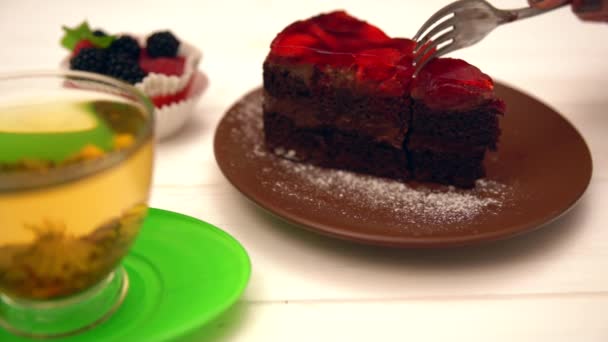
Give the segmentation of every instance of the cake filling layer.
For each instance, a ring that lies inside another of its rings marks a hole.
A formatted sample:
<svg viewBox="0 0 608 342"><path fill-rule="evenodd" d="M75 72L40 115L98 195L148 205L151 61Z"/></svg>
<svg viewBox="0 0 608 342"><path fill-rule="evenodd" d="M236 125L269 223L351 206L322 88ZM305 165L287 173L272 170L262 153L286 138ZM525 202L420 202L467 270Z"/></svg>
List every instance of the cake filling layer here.
<svg viewBox="0 0 608 342"><path fill-rule="evenodd" d="M410 171L407 155L403 149L375 141L367 136L359 135L353 132L347 132L326 128L305 128L297 127L293 121L279 113L265 112L264 119L264 130L267 147L273 152L281 156L295 161L306 162L324 167L344 169L385 177L405 180L410 178Z"/></svg>
<svg viewBox="0 0 608 342"><path fill-rule="evenodd" d="M403 145L408 128L410 118L409 107L403 98L393 98L380 100L370 96L358 96L345 92L325 96L321 101L308 98L277 98L265 93L264 102L264 111L278 113L288 118L299 128L313 128L317 127L338 128L346 132L358 132L358 134L367 136L371 140L387 144L399 148Z"/></svg>

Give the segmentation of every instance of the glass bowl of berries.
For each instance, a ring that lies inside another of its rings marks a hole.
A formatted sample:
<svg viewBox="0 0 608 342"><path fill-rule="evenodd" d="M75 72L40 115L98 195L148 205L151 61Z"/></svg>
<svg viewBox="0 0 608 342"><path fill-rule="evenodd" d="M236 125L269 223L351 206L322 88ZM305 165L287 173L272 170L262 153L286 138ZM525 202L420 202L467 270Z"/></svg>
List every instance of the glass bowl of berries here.
<svg viewBox="0 0 608 342"><path fill-rule="evenodd" d="M125 33L111 34L99 29L92 30L86 21L74 28L63 27L64 35L60 44L71 52L61 63L62 68L96 73L112 77L133 85L149 97L155 108L156 122L156 136L161 139L171 136L181 128L193 113L196 104L207 87L208 80L205 74L198 70L202 54L196 47L180 39L170 31L162 30L143 35Z"/></svg>

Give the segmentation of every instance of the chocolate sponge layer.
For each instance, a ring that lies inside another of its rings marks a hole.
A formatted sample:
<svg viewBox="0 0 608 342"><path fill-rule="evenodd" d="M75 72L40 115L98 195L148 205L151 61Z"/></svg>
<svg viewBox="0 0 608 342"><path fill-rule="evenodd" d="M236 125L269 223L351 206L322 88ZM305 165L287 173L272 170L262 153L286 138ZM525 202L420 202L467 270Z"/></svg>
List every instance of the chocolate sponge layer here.
<svg viewBox="0 0 608 342"><path fill-rule="evenodd" d="M432 110L406 96L386 96L373 89L357 84L348 70L342 71L323 72L313 66L302 65L292 66L265 62L264 67L264 130L267 147L273 152L291 159L330 168L343 169L402 180L412 179L436 182L464 187L474 187L475 180L484 176L483 160L487 149L494 149L500 133L498 117L501 112L489 101L465 111L444 111Z"/></svg>

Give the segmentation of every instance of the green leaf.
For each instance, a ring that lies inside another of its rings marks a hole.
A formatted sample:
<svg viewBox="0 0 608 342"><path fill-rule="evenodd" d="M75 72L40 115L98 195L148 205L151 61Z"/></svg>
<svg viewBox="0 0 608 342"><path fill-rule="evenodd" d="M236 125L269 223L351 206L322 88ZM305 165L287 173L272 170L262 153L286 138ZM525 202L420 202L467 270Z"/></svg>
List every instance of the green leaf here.
<svg viewBox="0 0 608 342"><path fill-rule="evenodd" d="M66 26L61 27L65 33L61 40L61 45L72 52L78 42L85 39L90 41L94 45L101 48L106 48L115 40L115 36L110 35L106 36L95 36L90 28L87 21L85 21L73 29Z"/></svg>
<svg viewBox="0 0 608 342"><path fill-rule="evenodd" d="M85 20L84 22L75 28L70 28L66 26L61 27L65 33L61 41L61 45L70 51L73 50L76 44L90 34L93 35L88 24Z"/></svg>
<svg viewBox="0 0 608 342"><path fill-rule="evenodd" d="M98 47L105 48L109 47L111 44L116 38L116 37L111 35L105 36L96 36L91 33L91 34L87 39L91 41L94 45Z"/></svg>

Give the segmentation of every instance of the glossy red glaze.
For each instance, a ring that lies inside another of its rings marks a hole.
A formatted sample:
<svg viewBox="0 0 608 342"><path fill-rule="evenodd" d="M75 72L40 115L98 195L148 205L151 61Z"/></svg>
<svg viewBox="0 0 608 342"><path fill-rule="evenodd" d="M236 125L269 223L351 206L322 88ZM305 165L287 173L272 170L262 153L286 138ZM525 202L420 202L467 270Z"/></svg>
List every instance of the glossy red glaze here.
<svg viewBox="0 0 608 342"><path fill-rule="evenodd" d="M494 84L491 78L482 72L476 67L462 60L449 58L438 58L430 61L418 74L412 83L411 96L415 99L423 102L429 107L433 109L456 109L474 106L485 100L492 99L494 95ZM502 105L497 102L496 105Z"/></svg>
<svg viewBox="0 0 608 342"><path fill-rule="evenodd" d="M342 11L336 11L293 23L278 34L271 44L271 51L268 57L268 61L312 64L322 68L341 68L354 71L358 81L373 82L381 92L391 96L404 95L411 91L414 98L433 108L458 108L479 103L479 101L493 96L493 80L473 66L461 60L453 59L437 59L429 63L412 82L414 70L412 63L415 44L412 40L403 38L392 38L376 27L353 17Z"/></svg>
<svg viewBox="0 0 608 342"><path fill-rule="evenodd" d="M290 25L275 38L271 45L270 60L288 60L292 62L313 64L322 68L329 67L352 68L359 80L376 82L386 92L395 95L402 94L406 91L413 73L412 60L414 42L408 39L391 38L379 29L365 22L352 17L342 10L317 16L304 21L298 21Z"/></svg>

